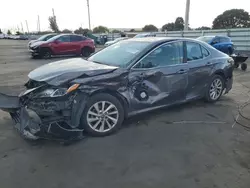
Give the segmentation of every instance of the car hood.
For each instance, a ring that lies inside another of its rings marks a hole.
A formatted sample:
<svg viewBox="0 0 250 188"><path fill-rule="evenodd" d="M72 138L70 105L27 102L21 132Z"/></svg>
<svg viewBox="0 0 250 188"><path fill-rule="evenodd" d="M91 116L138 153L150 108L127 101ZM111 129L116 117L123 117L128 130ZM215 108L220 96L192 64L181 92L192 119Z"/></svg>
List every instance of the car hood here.
<svg viewBox="0 0 250 188"><path fill-rule="evenodd" d="M28 44L31 45L39 40L30 40Z"/></svg>
<svg viewBox="0 0 250 188"><path fill-rule="evenodd" d="M87 76L94 76L111 72L116 69L119 67L117 67L100 64L85 60L82 58L72 58L70 59L64 60L51 63L44 65L36 69L29 73L28 77L32 80L38 81L41 82L45 82L51 85L57 86L62 84L68 81L70 81L81 76L85 74Z"/></svg>
<svg viewBox="0 0 250 188"><path fill-rule="evenodd" d="M38 41L34 41L33 44L32 42L30 46L31 48L36 47L42 44L47 43L47 41L42 41L36 40Z"/></svg>

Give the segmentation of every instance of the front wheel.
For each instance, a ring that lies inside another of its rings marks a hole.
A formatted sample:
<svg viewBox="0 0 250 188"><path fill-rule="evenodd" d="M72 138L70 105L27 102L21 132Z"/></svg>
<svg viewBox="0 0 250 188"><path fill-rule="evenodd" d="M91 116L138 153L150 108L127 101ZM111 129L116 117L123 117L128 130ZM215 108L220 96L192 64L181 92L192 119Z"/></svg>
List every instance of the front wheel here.
<svg viewBox="0 0 250 188"><path fill-rule="evenodd" d="M97 94L91 97L87 104L83 113L82 119L81 119L84 130L88 133L93 136L106 136L111 134L117 131L120 127L124 119L124 111L123 107L120 102L117 98L109 94L101 93L102 94Z"/></svg>
<svg viewBox="0 0 250 188"><path fill-rule="evenodd" d="M216 102L221 96L225 87L225 82L222 76L218 75L214 75L211 80L209 85L208 85L206 93L206 97L205 97L208 102Z"/></svg>
<svg viewBox="0 0 250 188"><path fill-rule="evenodd" d="M49 49L46 49L42 50L42 56L41 54L42 58L46 59L50 59L52 55L51 50Z"/></svg>

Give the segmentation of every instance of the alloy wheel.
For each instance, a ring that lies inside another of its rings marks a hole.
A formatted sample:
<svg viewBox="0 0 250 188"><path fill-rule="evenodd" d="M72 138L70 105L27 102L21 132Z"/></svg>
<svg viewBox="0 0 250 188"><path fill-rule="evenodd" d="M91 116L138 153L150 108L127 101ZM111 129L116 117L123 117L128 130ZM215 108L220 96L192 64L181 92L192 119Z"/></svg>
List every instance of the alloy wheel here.
<svg viewBox="0 0 250 188"><path fill-rule="evenodd" d="M119 114L118 110L116 106L110 102L106 101L98 101L90 107L87 113L87 122L91 129L97 132L103 133L109 131L116 126L117 123L119 118Z"/></svg>
<svg viewBox="0 0 250 188"><path fill-rule="evenodd" d="M223 84L221 80L222 79L217 78L215 79L214 79L210 87L209 94L211 99L215 101L216 100L219 98L223 90Z"/></svg>

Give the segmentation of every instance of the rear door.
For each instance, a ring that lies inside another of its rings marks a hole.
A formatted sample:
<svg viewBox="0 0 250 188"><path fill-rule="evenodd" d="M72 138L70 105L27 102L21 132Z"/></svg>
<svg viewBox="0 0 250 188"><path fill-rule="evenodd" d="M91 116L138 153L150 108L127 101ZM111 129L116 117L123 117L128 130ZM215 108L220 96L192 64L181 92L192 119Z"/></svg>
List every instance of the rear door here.
<svg viewBox="0 0 250 188"><path fill-rule="evenodd" d="M143 58L130 70L129 77L129 82L131 102L132 111L137 110L170 104L177 103L186 99L186 91L188 84L188 65L185 63L183 63L184 50L183 46L183 42L178 41L164 44L158 47L153 50Z"/></svg>
<svg viewBox="0 0 250 188"><path fill-rule="evenodd" d="M73 51L74 54L80 54L81 52L81 46L82 42L87 38L82 36L76 35L71 35L70 38Z"/></svg>
<svg viewBox="0 0 250 188"><path fill-rule="evenodd" d="M72 54L73 50L74 50L71 44L70 40L70 36L68 35L64 35L60 37L59 37L53 45L54 50L55 54L60 55L65 55Z"/></svg>
<svg viewBox="0 0 250 188"><path fill-rule="evenodd" d="M186 55L186 59L188 66L189 70L188 77L187 99L191 99L203 95L204 92L206 87L209 82L209 76L213 68L213 62L209 61L211 60L209 51L203 46L198 43L194 42L187 42L189 41L185 42Z"/></svg>

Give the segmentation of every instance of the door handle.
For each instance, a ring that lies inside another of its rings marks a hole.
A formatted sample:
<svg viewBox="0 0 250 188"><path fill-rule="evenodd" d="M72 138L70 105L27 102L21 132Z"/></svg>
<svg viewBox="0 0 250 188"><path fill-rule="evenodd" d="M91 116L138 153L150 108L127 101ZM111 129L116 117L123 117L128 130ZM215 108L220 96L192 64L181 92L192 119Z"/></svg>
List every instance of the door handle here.
<svg viewBox="0 0 250 188"><path fill-rule="evenodd" d="M183 74L187 72L187 70L183 69L181 69L175 73L179 74Z"/></svg>
<svg viewBox="0 0 250 188"><path fill-rule="evenodd" d="M211 65L212 63L211 62L207 62L206 65Z"/></svg>

